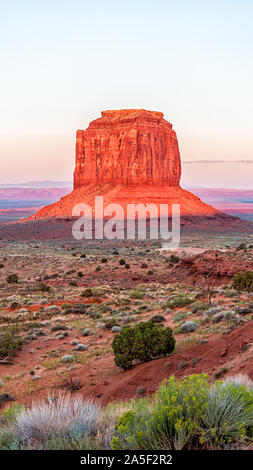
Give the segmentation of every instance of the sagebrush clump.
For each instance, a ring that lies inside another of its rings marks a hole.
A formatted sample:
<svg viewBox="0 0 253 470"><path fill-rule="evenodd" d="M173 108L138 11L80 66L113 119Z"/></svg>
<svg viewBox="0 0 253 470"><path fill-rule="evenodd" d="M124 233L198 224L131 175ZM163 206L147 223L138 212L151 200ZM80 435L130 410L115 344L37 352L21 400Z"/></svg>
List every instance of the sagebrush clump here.
<svg viewBox="0 0 253 470"><path fill-rule="evenodd" d="M100 412L100 407L88 401L84 402L80 396L72 397L69 395L60 394L57 398L48 397L48 399L37 404L33 404L31 408L23 411L16 417L17 435L21 441L27 441L34 439L42 443L55 437L74 439L92 435L96 432L97 426L97 422Z"/></svg>

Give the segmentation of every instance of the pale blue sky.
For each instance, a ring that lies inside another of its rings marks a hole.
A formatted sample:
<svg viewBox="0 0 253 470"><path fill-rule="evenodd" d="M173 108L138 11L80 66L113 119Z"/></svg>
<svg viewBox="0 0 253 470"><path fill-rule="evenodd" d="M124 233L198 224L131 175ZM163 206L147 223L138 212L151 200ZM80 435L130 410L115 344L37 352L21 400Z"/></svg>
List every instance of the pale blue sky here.
<svg viewBox="0 0 253 470"><path fill-rule="evenodd" d="M77 128L86 128L90 120L97 118L103 109L142 108L163 111L166 119L172 122L178 136L182 160L253 160L253 139L252 126L253 104L252 94L253 72L253 0L35 0L8 0L0 2L0 74L1 96L0 131L0 183L40 179L71 179L74 163L75 132ZM236 181L235 165L227 165L232 179ZM190 185L190 164L182 181ZM252 170L253 164L244 164L246 178ZM240 174L239 188L244 186L244 176ZM201 187L206 184L201 173ZM194 185L197 178L194 173Z"/></svg>

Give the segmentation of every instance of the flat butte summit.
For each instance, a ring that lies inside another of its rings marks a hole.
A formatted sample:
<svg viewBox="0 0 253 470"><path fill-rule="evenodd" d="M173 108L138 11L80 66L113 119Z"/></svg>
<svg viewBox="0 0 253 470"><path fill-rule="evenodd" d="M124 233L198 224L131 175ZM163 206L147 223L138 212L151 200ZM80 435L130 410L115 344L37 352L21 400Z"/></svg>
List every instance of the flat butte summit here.
<svg viewBox="0 0 253 470"><path fill-rule="evenodd" d="M180 204L181 216L214 216L221 213L209 205L205 204L196 196L180 187L181 169L181 162L176 132L172 129L172 124L165 120L162 112L150 111L143 109L103 110L101 117L91 122L86 130L78 130L76 136L76 158L73 191L58 202L43 208L29 219L72 217L72 209L76 204L85 203L94 208L95 195L104 195L104 204L115 203L120 204L125 208L128 203L142 203L167 204L170 214L172 204Z"/></svg>

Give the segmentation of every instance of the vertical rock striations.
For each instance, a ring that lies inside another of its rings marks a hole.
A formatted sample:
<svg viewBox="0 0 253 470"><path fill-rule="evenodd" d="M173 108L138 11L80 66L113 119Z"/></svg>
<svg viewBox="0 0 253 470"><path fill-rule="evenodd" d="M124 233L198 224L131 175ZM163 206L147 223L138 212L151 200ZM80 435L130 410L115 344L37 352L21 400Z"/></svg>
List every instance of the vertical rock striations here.
<svg viewBox="0 0 253 470"><path fill-rule="evenodd" d="M109 183L131 185L179 186L181 171L181 165L176 132L172 129L172 125L163 118L163 113L151 111L128 109L130 110L102 111L102 117L92 122L86 130L78 130L76 141L76 165L74 175L74 190L88 184L100 184Z"/></svg>

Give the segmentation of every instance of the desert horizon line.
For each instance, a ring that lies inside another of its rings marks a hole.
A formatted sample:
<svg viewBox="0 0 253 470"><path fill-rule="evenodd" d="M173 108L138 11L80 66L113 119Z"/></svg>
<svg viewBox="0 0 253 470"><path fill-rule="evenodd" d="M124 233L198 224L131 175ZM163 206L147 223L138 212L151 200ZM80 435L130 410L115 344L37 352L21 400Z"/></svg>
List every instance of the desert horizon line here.
<svg viewBox="0 0 253 470"><path fill-rule="evenodd" d="M14 189L17 187L25 189L50 189L55 188L54 184L62 185L56 189L73 188L73 181L56 180L44 179L42 180L31 180L24 182L16 182L0 183L0 189ZM211 185L213 186L201 185L195 185L191 186L186 184L181 184L181 188L190 189L225 190L236 190L253 191L253 184L252 188L248 187L244 187L236 186L238 187L226 186L219 186ZM32 186L32 184L36 185L41 184L45 184L45 186L38 187ZM53 186L49 186L50 183Z"/></svg>
<svg viewBox="0 0 253 470"><path fill-rule="evenodd" d="M45 177L37 180L36 177L24 181L24 179L17 181L10 180L6 182L0 183L0 188L12 186L25 186L35 184L57 184L66 185L66 187L72 187L72 181L67 179L54 177L53 179L49 177ZM222 159L216 160L205 159L193 160L187 160L181 159L182 166L195 165L207 165L211 164L212 166L222 164L234 164L253 165L253 159L248 159L226 160ZM197 184L190 185L184 182L180 184L186 188L206 188L233 189L250 189L250 185L245 186L237 185L229 185L211 184L205 184L201 185Z"/></svg>

